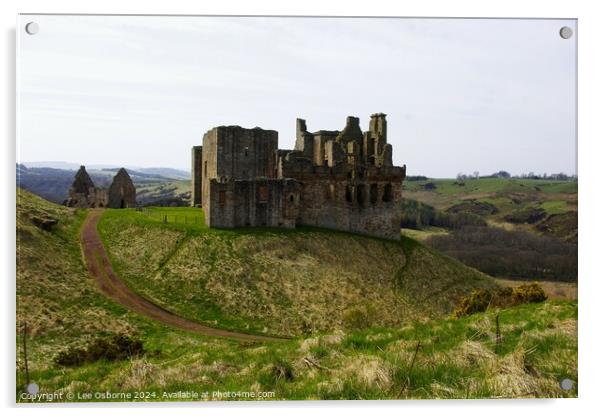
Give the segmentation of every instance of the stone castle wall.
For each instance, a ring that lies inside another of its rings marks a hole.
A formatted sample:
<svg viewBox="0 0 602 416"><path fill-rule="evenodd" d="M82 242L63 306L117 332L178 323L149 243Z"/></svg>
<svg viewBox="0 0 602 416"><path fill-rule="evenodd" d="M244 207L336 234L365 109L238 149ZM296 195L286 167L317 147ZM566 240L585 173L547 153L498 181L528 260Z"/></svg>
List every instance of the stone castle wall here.
<svg viewBox="0 0 602 416"><path fill-rule="evenodd" d="M260 226L294 228L299 212L300 192L300 184L292 179L271 179L263 178L255 180L228 180L221 182L215 179L209 181L210 193L211 197L208 201L210 215L206 217L208 226L219 228L244 227L262 227Z"/></svg>
<svg viewBox="0 0 602 416"><path fill-rule="evenodd" d="M247 129L237 126L217 127L207 132L203 139L201 173L197 172L198 164L193 163L193 178L201 178L202 202L209 227L233 227L256 226L291 227L298 225L310 225L393 239L400 239L401 205L401 186L405 176L405 167L392 166L392 145L387 143L385 114L372 114L369 131L363 132L356 117L348 117L343 131L327 131L307 132L305 120L297 119L297 136L294 150L278 150L278 132L258 128Z"/></svg>
<svg viewBox="0 0 602 416"><path fill-rule="evenodd" d="M191 205L195 207L202 206L202 172L203 174L202 165L202 146L193 146L191 153L192 158L191 162L192 162L191 170L192 174L191 179Z"/></svg>
<svg viewBox="0 0 602 416"><path fill-rule="evenodd" d="M400 239L401 207L401 201L402 197L401 186L397 186L401 168L389 168L393 171L390 175L368 176L362 180L341 175L326 173L319 175L300 175L295 177L304 185L301 197L300 211L297 224L315 226L393 239Z"/></svg>
<svg viewBox="0 0 602 416"><path fill-rule="evenodd" d="M238 126L221 126L208 131L204 136L203 141L201 184L202 195L201 199L208 202L203 204L207 223L224 224L219 226L229 226L222 222L215 219L228 217L213 210L214 206L212 198L217 198L216 189L209 187L213 179L222 182L233 180L253 180L257 178L274 178L274 154L278 144L278 135L277 131L264 130L257 128L248 130ZM246 206L252 206L250 201Z"/></svg>

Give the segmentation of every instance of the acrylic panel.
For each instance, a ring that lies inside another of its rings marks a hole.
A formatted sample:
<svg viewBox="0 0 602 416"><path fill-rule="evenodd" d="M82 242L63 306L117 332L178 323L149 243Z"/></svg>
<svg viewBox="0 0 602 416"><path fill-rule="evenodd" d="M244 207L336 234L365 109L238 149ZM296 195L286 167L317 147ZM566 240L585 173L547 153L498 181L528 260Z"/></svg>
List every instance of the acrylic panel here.
<svg viewBox="0 0 602 416"><path fill-rule="evenodd" d="M70 15L23 14L17 20L17 155L16 400L20 403L142 401L538 398L577 397L577 23L576 19L404 18Z"/></svg>

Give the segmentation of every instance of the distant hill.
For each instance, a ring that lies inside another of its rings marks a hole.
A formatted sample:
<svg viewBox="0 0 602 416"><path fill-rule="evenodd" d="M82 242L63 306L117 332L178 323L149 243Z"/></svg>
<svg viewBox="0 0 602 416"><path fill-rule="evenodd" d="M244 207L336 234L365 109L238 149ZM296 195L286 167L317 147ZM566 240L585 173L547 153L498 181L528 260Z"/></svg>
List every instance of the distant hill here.
<svg viewBox="0 0 602 416"><path fill-rule="evenodd" d="M160 175L161 177L179 180L190 180L191 176L190 172L172 168L156 167L152 167L150 168L141 168L135 169L139 172L150 174Z"/></svg>

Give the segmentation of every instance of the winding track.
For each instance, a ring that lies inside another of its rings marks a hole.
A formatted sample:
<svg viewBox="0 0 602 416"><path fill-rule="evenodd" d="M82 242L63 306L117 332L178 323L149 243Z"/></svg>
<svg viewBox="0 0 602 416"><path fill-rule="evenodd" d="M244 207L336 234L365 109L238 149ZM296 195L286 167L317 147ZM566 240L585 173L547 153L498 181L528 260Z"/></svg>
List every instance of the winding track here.
<svg viewBox="0 0 602 416"><path fill-rule="evenodd" d="M102 209L91 209L84 222L81 231L80 240L84 259L90 274L97 282L102 292L106 295L132 310L150 318L176 328L205 335L222 337L240 341L281 341L285 338L280 338L242 333L210 327L187 319L168 311L146 299L133 291L117 276L113 270L106 251L98 232L97 225L102 215Z"/></svg>

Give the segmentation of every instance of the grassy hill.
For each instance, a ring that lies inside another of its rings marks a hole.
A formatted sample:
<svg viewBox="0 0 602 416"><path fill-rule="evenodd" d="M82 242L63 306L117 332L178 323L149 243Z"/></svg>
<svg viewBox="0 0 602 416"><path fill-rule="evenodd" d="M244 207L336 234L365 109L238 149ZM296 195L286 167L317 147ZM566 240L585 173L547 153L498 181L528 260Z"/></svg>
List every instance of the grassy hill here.
<svg viewBox="0 0 602 416"><path fill-rule="evenodd" d="M151 278L156 264L172 276L195 277L187 271L211 264L241 282L245 274L235 273L243 269L257 278L276 278L268 269L297 270L277 256L286 254L312 271L312 257L327 264L329 269L349 263L349 269L343 271L347 279L355 279L352 268L360 267L382 295L387 288L409 302L405 310L421 315L431 306L438 319L417 315L402 324L359 329L345 328L299 336L283 342L258 344L208 337L169 328L130 311L102 296L83 266L78 238L85 211L71 210L48 202L28 192L19 189L17 201L17 328L26 322L30 380L39 384L41 393L63 393L63 401L104 400L77 396L90 391L112 391L131 395L128 400L191 400L170 393L193 390L200 395L194 400L217 400L216 391L269 392L263 399L354 399L520 397L575 397L577 388L564 392L558 385L563 378L577 379L577 305L573 302L550 301L535 305L524 305L499 312L502 345L495 347L495 310L456 320L444 316L448 307L439 305L437 300L452 297L461 276L466 272L472 285L490 285L490 279L406 238L399 244L315 230L302 230L289 246L280 248L284 235L266 230L238 234L206 230L185 210L157 210L154 216L130 211L108 212L102 227L106 240L125 251L126 234L135 248L130 250L132 262L110 248L121 270L140 267L143 257L148 259ZM89 345L96 339L116 334L126 334L144 343L144 354L125 360L102 359L73 366L57 365L54 360L58 353ZM229 257L241 251L253 266L220 261L194 262L186 255L200 246L219 257L224 246ZM370 249L388 250L382 265L370 268L350 258L348 262L336 256L362 253L363 262L371 258L362 245ZM24 381L21 331L17 334L17 401L27 401L20 396ZM277 294L288 294L286 285L268 280L279 290L257 287L264 299L277 299ZM321 254L321 238L330 244L349 240L350 252L339 246L332 255ZM288 316L277 304L272 309L294 324L306 310ZM216 317L233 316L230 307L214 311ZM194 304L182 289L177 294L184 296L179 308ZM399 266L398 261L403 263L393 279L380 274ZM151 294L160 300L162 284L152 284ZM135 396L138 391L148 391L151 395L142 399ZM391 294L383 305L398 305ZM237 327L243 322L235 320L224 324ZM162 215L172 215L167 224L162 224ZM252 248L249 241L256 237L260 243ZM177 282L190 289L184 277ZM175 237L176 245L162 246ZM144 250L146 239L153 250ZM332 294L334 301L341 301L340 295ZM346 284L344 292L350 292L351 284ZM235 400L259 398L231 397ZM438 266L437 270L429 269L429 264Z"/></svg>
<svg viewBox="0 0 602 416"><path fill-rule="evenodd" d="M535 179L519 179L485 178L460 181L453 179L432 179L404 182L404 197L422 202L432 206L442 211L453 212L469 212L485 216L492 223L513 227L523 224L525 228L531 231L537 231L534 224L549 216L562 216L556 218L556 222L564 218L568 222L573 225L572 230L564 230L569 237L571 231L576 233L576 223L573 224L577 208L577 202L578 186L576 181L566 181ZM529 218L535 219L532 223ZM530 218L529 214L535 215Z"/></svg>
<svg viewBox="0 0 602 416"><path fill-rule="evenodd" d="M396 325L428 317L438 317L449 313L459 298L475 288L496 286L492 279L406 237L401 243L308 227L294 230L259 229L218 230L205 228L202 210L193 208L162 209L154 208L143 213L132 210L107 211L98 227L117 271L131 287L165 308L191 319L248 331L291 336L358 325ZM169 222L163 223L166 214Z"/></svg>
<svg viewBox="0 0 602 416"><path fill-rule="evenodd" d="M431 179L409 180L404 183L403 233L492 276L503 278L577 282L578 198L578 185L576 181L504 178L459 179Z"/></svg>

